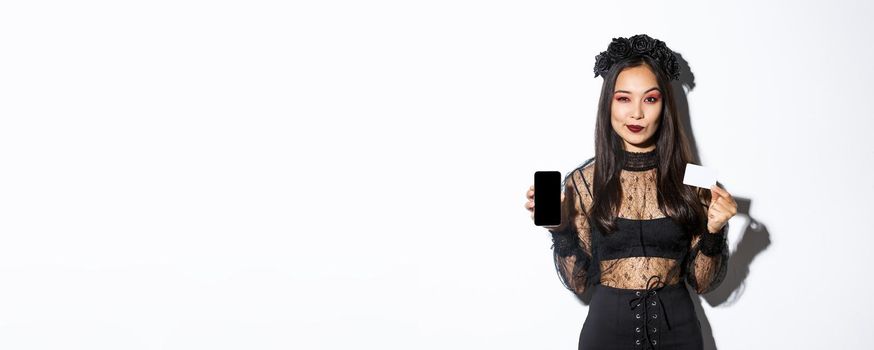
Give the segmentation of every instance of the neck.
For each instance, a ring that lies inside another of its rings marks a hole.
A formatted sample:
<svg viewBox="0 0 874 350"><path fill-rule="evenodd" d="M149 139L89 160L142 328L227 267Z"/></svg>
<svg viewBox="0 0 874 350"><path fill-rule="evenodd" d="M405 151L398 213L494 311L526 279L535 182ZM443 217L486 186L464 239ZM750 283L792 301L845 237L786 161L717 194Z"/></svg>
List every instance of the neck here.
<svg viewBox="0 0 874 350"><path fill-rule="evenodd" d="M643 171L653 169L657 167L659 162L657 149L654 148L648 151L638 152L622 150L624 161L623 169L631 171Z"/></svg>

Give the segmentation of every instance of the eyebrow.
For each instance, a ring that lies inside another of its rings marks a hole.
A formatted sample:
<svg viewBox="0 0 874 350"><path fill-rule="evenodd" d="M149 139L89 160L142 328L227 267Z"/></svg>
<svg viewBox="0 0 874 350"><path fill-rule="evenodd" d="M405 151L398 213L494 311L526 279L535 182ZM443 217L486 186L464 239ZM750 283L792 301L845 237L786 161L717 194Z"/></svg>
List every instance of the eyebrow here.
<svg viewBox="0 0 874 350"><path fill-rule="evenodd" d="M661 92L658 87L653 87L649 89L645 91L644 90L644 95L645 94L653 90L657 90L660 92ZM628 93L630 94L631 92L623 90L617 90L613 92L616 93Z"/></svg>

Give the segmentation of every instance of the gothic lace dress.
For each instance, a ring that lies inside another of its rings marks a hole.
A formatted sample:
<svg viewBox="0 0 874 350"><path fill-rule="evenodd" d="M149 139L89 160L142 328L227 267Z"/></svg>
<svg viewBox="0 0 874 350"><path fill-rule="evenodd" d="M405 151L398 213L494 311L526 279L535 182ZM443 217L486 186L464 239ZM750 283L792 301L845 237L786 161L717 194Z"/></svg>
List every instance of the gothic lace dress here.
<svg viewBox="0 0 874 350"><path fill-rule="evenodd" d="M590 288L594 289L588 317L581 333L580 348L606 348L627 349L644 348L667 349L700 349L700 327L684 284L685 281L699 294L710 292L720 284L726 274L728 255L726 236L727 224L718 232L689 232L659 209L657 197L657 154L655 150L644 153L624 152L626 159L619 176L622 198L616 222L616 231L605 235L588 220L586 214L593 204L592 186L596 163L591 159L566 176L563 186L565 194L562 225L550 229L554 243L553 254L556 270L564 286L579 296ZM703 188L697 192L706 211L708 203L703 198Z"/></svg>

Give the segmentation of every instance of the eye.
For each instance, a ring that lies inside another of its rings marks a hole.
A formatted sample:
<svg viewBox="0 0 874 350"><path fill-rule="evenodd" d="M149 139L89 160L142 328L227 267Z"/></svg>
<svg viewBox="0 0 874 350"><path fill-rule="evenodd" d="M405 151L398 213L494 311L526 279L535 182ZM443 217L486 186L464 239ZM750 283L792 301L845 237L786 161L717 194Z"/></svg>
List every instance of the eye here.
<svg viewBox="0 0 874 350"><path fill-rule="evenodd" d="M628 100L628 98L623 96L618 98L617 99L617 100L625 102L624 101L624 100Z"/></svg>
<svg viewBox="0 0 874 350"><path fill-rule="evenodd" d="M646 98L648 99L652 99L652 101L650 101L654 103L658 101L658 98L656 97L651 96L651 97Z"/></svg>

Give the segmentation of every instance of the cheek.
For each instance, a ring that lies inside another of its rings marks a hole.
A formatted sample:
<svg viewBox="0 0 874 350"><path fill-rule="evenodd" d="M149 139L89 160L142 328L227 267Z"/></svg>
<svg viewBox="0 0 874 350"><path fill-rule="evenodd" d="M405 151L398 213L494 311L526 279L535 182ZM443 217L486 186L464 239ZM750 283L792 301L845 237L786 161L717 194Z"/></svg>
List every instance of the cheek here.
<svg viewBox="0 0 874 350"><path fill-rule="evenodd" d="M652 105L654 106L650 106L645 113L652 116L656 116L652 120L652 124L657 126L660 122L661 117L662 109L661 105Z"/></svg>
<svg viewBox="0 0 874 350"><path fill-rule="evenodd" d="M653 135L658 131L660 122L661 121L657 120L653 122L652 126L649 131L649 136Z"/></svg>
<svg viewBox="0 0 874 350"><path fill-rule="evenodd" d="M614 100L616 99L612 100L611 109L613 112L615 114L622 111L623 105L616 102L618 101Z"/></svg>
<svg viewBox="0 0 874 350"><path fill-rule="evenodd" d="M614 110L614 112L611 118L611 123L615 129L616 128L621 127L623 123L622 120L622 118L617 115Z"/></svg>
<svg viewBox="0 0 874 350"><path fill-rule="evenodd" d="M651 122L651 126L648 131L649 131L649 135L653 135L657 132L660 127L660 123L661 121L659 117Z"/></svg>
<svg viewBox="0 0 874 350"><path fill-rule="evenodd" d="M615 102L611 108L611 117L614 122L618 122L622 120L623 116L627 114L624 110L623 106L617 104Z"/></svg>
<svg viewBox="0 0 874 350"><path fill-rule="evenodd" d="M662 110L662 104L655 104L647 106L647 112L651 115L660 115L660 114Z"/></svg>

